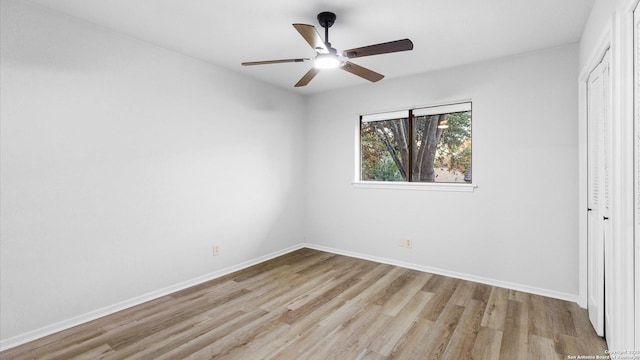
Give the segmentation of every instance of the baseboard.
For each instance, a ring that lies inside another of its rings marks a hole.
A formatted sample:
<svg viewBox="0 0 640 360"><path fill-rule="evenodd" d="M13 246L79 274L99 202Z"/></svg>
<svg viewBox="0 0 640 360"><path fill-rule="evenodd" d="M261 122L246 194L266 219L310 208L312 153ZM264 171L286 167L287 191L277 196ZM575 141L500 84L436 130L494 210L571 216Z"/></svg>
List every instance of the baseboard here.
<svg viewBox="0 0 640 360"><path fill-rule="evenodd" d="M294 246L278 251L226 268L186 281L118 303L59 322L0 341L0 352L23 344L73 327L117 312L170 294L234 272L291 252L304 247L302 243Z"/></svg>
<svg viewBox="0 0 640 360"><path fill-rule="evenodd" d="M306 243L303 247L332 253L396 266L450 277L484 284L498 287L530 293L567 301L578 303L579 297L577 294L571 294L514 283L462 273L410 263L387 258L383 258L366 254L348 251L314 244Z"/></svg>

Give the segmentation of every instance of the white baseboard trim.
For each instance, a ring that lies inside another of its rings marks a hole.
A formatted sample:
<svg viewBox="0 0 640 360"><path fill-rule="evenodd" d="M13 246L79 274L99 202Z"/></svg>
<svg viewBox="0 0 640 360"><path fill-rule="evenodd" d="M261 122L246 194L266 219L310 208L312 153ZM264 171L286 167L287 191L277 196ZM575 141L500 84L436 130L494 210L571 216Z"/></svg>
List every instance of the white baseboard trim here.
<svg viewBox="0 0 640 360"><path fill-rule="evenodd" d="M22 334L0 341L0 352L23 344L73 327L117 312L173 293L223 276L249 267L299 249L303 248L305 244L299 244L245 262L204 275L155 291L96 310L65 320Z"/></svg>
<svg viewBox="0 0 640 360"><path fill-rule="evenodd" d="M462 273L410 263L387 258L383 258L366 254L353 252L314 244L306 243L303 247L366 260L367 260L401 267L450 277L484 284L498 287L530 293L567 301L578 303L579 297L577 294L571 294L514 283Z"/></svg>

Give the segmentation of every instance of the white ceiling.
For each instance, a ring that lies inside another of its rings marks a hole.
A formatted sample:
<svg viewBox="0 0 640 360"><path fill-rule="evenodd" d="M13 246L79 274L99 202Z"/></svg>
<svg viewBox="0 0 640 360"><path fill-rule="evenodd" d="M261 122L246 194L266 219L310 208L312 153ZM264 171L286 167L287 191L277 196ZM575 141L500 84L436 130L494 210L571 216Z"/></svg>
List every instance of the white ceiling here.
<svg viewBox="0 0 640 360"><path fill-rule="evenodd" d="M293 27L293 23L313 24L324 37L323 30L317 22L316 15L324 10L337 13L337 19L329 34L332 45L340 51L346 49L406 38L410 38L414 44L413 51L354 59L353 62L385 75L387 79L570 43L578 41L595 0L317 0L300 1L286 0L30 0L35 3L91 22L130 36L203 60L302 94L310 94L337 88L363 84L367 81L346 72L337 70L323 71L307 87L294 89L293 85L307 72L312 63L296 63L243 67L240 62L305 57L312 57L316 54Z"/></svg>

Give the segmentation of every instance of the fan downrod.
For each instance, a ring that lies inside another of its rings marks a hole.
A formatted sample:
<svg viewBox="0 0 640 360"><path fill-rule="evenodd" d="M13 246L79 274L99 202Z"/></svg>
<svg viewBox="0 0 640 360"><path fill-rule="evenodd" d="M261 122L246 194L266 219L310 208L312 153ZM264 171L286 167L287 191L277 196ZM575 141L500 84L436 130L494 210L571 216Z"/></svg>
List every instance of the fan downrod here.
<svg viewBox="0 0 640 360"><path fill-rule="evenodd" d="M334 13L330 12L322 12L316 16L320 24L324 29L325 35L325 43L330 52L335 52L335 49L332 49L331 45L329 41L329 36L328 32L329 28L333 25L336 19L336 15Z"/></svg>

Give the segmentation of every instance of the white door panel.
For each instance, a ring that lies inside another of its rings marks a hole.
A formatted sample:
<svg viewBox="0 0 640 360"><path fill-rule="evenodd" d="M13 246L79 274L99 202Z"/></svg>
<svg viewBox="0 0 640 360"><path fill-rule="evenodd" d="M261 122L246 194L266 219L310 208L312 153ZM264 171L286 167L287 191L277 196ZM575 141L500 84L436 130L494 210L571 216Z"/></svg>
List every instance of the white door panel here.
<svg viewBox="0 0 640 360"><path fill-rule="evenodd" d="M604 336L605 332L606 307L605 278L606 269L605 258L605 252L608 246L606 239L610 239L611 229L608 221L610 204L609 189L610 152L608 149L610 136L608 111L610 111L609 92L609 58L608 50L602 61L590 74L587 85L588 103L588 205L588 303L589 317L598 335Z"/></svg>

